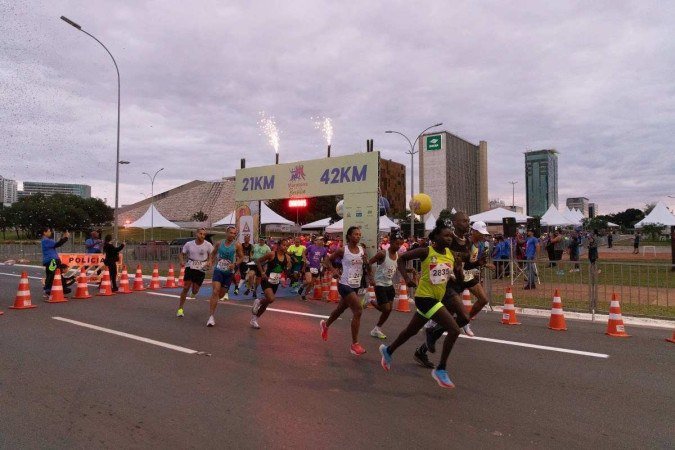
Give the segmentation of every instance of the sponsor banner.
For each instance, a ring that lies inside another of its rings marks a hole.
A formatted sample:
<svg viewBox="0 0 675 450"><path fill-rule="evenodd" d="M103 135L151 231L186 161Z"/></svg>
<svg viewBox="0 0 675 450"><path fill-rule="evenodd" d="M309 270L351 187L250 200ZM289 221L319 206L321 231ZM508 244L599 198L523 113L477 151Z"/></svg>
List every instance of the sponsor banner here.
<svg viewBox="0 0 675 450"><path fill-rule="evenodd" d="M377 192L379 181L379 152L369 152L351 155L267 166L241 169L236 171L235 201L240 202L257 200L280 199L298 197L311 197L369 192Z"/></svg>
<svg viewBox="0 0 675 450"><path fill-rule="evenodd" d="M238 239L240 243L243 243L246 236L250 236L250 243L252 244L255 242L254 237L254 225L253 216L249 215L239 216L238 229Z"/></svg>

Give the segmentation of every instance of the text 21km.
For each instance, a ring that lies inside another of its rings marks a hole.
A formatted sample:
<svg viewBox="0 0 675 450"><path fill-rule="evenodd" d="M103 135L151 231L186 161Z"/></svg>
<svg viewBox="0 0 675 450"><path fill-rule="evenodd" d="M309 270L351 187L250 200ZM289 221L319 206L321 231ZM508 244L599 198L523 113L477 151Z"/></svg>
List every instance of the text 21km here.
<svg viewBox="0 0 675 450"><path fill-rule="evenodd" d="M243 191L250 191L263 190L274 189L275 178L274 174L270 176L248 177L243 179Z"/></svg>
<svg viewBox="0 0 675 450"><path fill-rule="evenodd" d="M355 182L366 181L368 165L363 165L360 169L356 166L338 167L330 169L326 169L321 176L319 180L325 184L333 184Z"/></svg>

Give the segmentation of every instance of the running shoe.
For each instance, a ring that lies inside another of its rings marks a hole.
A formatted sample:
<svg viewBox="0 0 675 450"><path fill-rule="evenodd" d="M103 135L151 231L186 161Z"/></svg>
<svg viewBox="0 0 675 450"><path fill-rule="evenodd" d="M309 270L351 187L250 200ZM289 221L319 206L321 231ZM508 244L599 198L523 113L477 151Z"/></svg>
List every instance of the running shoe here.
<svg viewBox="0 0 675 450"><path fill-rule="evenodd" d="M435 340L433 339L433 335L431 329L432 328L425 328L426 343L428 351L431 353L435 353Z"/></svg>
<svg viewBox="0 0 675 450"><path fill-rule="evenodd" d="M304 290L304 285L302 286L298 289L298 294L301 295L302 295L302 294Z"/></svg>
<svg viewBox="0 0 675 450"><path fill-rule="evenodd" d="M434 364L429 360L428 355L424 352L420 351L419 347L415 352L414 355L414 360L423 367L428 368L434 368Z"/></svg>
<svg viewBox="0 0 675 450"><path fill-rule="evenodd" d="M191 291L188 293L188 297L192 299L195 299L196 297L196 293L195 293Z"/></svg>
<svg viewBox="0 0 675 450"><path fill-rule="evenodd" d="M370 333L371 336L377 338L381 339L385 339L387 338L386 336L379 327L376 326Z"/></svg>
<svg viewBox="0 0 675 450"><path fill-rule="evenodd" d="M207 327L211 327L215 326L215 320L213 316L210 316L207 322Z"/></svg>
<svg viewBox="0 0 675 450"><path fill-rule="evenodd" d="M220 299L220 301L228 301L229 299L229 294L227 291Z"/></svg>
<svg viewBox="0 0 675 450"><path fill-rule="evenodd" d="M256 298L254 302L252 307L252 311L253 315L257 315L260 307L261 305L261 299L257 298Z"/></svg>
<svg viewBox="0 0 675 450"><path fill-rule="evenodd" d="M466 325L462 327L462 329L466 335L470 337L474 337L475 335L471 328L470 324L466 324Z"/></svg>
<svg viewBox="0 0 675 450"><path fill-rule="evenodd" d="M177 311L176 316L178 318L183 318L184 316L184 312L183 308L179 308Z"/></svg>
<svg viewBox="0 0 675 450"><path fill-rule="evenodd" d="M321 336L324 341L327 341L328 337L328 327L325 320L321 320L320 323L321 332Z"/></svg>
<svg viewBox="0 0 675 450"><path fill-rule="evenodd" d="M302 295L301 298L303 301L307 301L307 299L305 295Z"/></svg>
<svg viewBox="0 0 675 450"><path fill-rule="evenodd" d="M235 287L233 293L235 295L239 295L239 287Z"/></svg>
<svg viewBox="0 0 675 450"><path fill-rule="evenodd" d="M350 347L350 351L353 355L359 356L363 354L367 352L366 351L359 343L353 343Z"/></svg>
<svg viewBox="0 0 675 450"><path fill-rule="evenodd" d="M388 351L388 347L383 344L379 346L379 351L382 357L381 360L381 364L382 368L386 371L389 371L391 367L392 359L392 358Z"/></svg>
<svg viewBox="0 0 675 450"><path fill-rule="evenodd" d="M447 388L454 388L455 386L450 379L446 370L433 369L431 373L432 377L434 378L440 387Z"/></svg>
<svg viewBox="0 0 675 450"><path fill-rule="evenodd" d="M251 319L250 322L251 327L255 329L260 329L260 327L257 321L257 316L254 315Z"/></svg>
<svg viewBox="0 0 675 450"><path fill-rule="evenodd" d="M243 295L245 295L243 296L249 295L250 291L250 289L246 289L246 290Z"/></svg>

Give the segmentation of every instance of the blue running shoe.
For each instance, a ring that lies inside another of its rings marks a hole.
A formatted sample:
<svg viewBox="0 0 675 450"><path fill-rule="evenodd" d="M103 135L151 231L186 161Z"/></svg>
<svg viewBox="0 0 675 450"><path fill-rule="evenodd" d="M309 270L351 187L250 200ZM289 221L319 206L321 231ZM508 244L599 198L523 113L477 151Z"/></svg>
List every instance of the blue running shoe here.
<svg viewBox="0 0 675 450"><path fill-rule="evenodd" d="M446 388L454 388L455 386L450 379L446 370L433 369L431 373L432 376L441 387Z"/></svg>
<svg viewBox="0 0 675 450"><path fill-rule="evenodd" d="M384 344L380 345L379 350L382 356L381 363L382 368L386 371L389 371L391 367L392 359L392 358L388 351L388 347Z"/></svg>

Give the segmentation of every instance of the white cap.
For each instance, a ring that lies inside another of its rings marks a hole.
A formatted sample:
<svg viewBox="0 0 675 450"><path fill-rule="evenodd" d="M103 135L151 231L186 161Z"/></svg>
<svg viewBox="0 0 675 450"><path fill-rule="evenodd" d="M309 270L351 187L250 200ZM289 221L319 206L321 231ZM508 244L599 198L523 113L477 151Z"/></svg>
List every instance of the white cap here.
<svg viewBox="0 0 675 450"><path fill-rule="evenodd" d="M487 224L486 226L485 222L479 221L477 221L472 224L471 229L477 231L482 234L485 235L490 235L490 234L487 229Z"/></svg>

